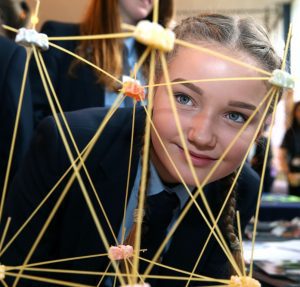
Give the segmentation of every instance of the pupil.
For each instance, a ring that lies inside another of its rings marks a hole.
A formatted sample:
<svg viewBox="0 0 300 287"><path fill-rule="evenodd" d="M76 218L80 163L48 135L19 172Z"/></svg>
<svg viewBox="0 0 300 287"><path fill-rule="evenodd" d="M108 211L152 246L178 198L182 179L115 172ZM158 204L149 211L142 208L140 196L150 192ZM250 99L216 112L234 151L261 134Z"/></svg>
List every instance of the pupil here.
<svg viewBox="0 0 300 287"><path fill-rule="evenodd" d="M234 120L238 119L238 115L236 114L230 114L230 118Z"/></svg>
<svg viewBox="0 0 300 287"><path fill-rule="evenodd" d="M185 104L188 103L189 100L188 97L184 96L181 96L181 102Z"/></svg>

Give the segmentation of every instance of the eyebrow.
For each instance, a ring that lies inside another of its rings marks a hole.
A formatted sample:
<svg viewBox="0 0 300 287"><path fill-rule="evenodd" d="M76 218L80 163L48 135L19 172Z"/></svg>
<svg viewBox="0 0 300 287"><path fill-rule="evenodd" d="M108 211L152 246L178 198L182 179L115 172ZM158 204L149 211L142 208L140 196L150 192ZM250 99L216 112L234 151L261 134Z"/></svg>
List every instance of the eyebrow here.
<svg viewBox="0 0 300 287"><path fill-rule="evenodd" d="M181 78L177 78L173 80L172 79L172 83L177 83L183 85L188 88L201 95L203 95L204 92L203 91L200 87L197 86L192 83L189 83L188 80Z"/></svg>
<svg viewBox="0 0 300 287"><path fill-rule="evenodd" d="M254 105L243 102L237 101L229 101L228 105L234 107L242 108L244 109L255 110L256 108L256 106Z"/></svg>
<svg viewBox="0 0 300 287"><path fill-rule="evenodd" d="M201 95L203 95L203 90L199 87L193 84L194 83L189 83L188 80L181 78L177 78L173 80L172 79L172 83L177 83L183 85L188 88ZM234 107L236 107L251 110L255 110L257 107L254 105L248 103L237 101L229 101L228 105Z"/></svg>

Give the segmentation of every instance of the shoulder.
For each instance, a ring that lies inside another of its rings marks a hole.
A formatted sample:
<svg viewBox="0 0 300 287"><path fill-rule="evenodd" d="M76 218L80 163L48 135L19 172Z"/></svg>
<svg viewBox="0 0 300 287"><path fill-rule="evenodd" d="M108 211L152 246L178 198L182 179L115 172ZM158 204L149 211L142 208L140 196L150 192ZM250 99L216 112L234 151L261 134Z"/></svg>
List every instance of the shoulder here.
<svg viewBox="0 0 300 287"><path fill-rule="evenodd" d="M132 124L132 118L133 108L120 108L114 113L110 116L109 114L110 108L96 107L95 108L91 108L79 110L72 112L66 113L66 117L71 126L75 129L80 130L94 130L98 129L100 124L105 120L103 119L108 119L105 129L110 131L115 130L120 131L120 129L125 130L123 131L131 130ZM142 108L138 108L136 112L136 117L135 121L137 130L143 129L145 114Z"/></svg>
<svg viewBox="0 0 300 287"><path fill-rule="evenodd" d="M127 135L130 135L132 128L132 108L120 108L111 116L109 116L109 108L94 107L96 108L92 108L84 109L66 113L65 116L76 141L80 147L84 147L100 128L103 122L103 129L102 133L106 136L103 142L109 142L109 137L112 140L121 136L127 139ZM42 121L39 128L40 132L44 134L45 132L50 134L57 133L57 127L53 117L48 117ZM135 125L135 129L138 135L143 133L145 116L144 109L138 108L136 112ZM106 119L108 120L106 125Z"/></svg>
<svg viewBox="0 0 300 287"><path fill-rule="evenodd" d="M46 21L42 27L40 32L45 34L49 37L58 37L79 36L79 24L72 23L68 23L53 21ZM68 56L61 51L51 47L47 51L43 53L46 63L49 65L48 61L54 60L58 64L68 67L70 62L73 58ZM79 41L72 40L64 41L60 40L58 41L52 41L56 44L72 52L74 52Z"/></svg>
<svg viewBox="0 0 300 287"><path fill-rule="evenodd" d="M79 24L77 23L70 23L54 21L48 21L44 23L41 29L41 33L44 33L48 35L49 36L67 36L78 35L79 33Z"/></svg>
<svg viewBox="0 0 300 287"><path fill-rule="evenodd" d="M5 62L9 62L14 53L19 53L24 55L25 57L26 52L24 48L21 46L20 46L13 41L0 36L0 43L1 51L0 55L1 67L3 64L1 63Z"/></svg>
<svg viewBox="0 0 300 287"><path fill-rule="evenodd" d="M11 40L7 39L3 37L0 37L0 47L1 51L0 56L0 90L4 82L5 84L5 80L10 70L13 74L12 76L18 76L20 75L15 75L14 73L18 71L22 71L23 70L26 57L26 52L24 48L18 45L14 42Z"/></svg>
<svg viewBox="0 0 300 287"><path fill-rule="evenodd" d="M3 49L8 49L12 47L17 46L17 44L12 41L13 40L8 39L3 36L0 36L0 43L1 51L2 53Z"/></svg>

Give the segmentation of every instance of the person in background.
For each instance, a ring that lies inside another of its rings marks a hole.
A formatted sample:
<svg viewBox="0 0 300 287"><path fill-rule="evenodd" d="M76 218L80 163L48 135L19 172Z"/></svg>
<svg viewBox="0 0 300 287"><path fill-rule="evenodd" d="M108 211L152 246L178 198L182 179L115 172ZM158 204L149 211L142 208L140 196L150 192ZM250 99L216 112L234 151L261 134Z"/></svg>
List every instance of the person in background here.
<svg viewBox="0 0 300 287"><path fill-rule="evenodd" d="M3 187L12 140L20 93L24 70L26 56L26 52L24 48L16 44L12 41L0 35L0 160L0 184L1 192ZM20 120L18 130L17 139L12 164L10 176L10 180L12 179L20 163L29 144L33 130L33 118L32 101L30 92L29 81L27 81L23 100L22 111L20 115Z"/></svg>
<svg viewBox="0 0 300 287"><path fill-rule="evenodd" d="M254 146L255 150L254 149L254 154L251 160L251 167L257 172L260 177L261 177L263 168L265 156L265 152L268 139L267 130L268 126L266 124L265 129L265 130L257 141ZM272 190L272 186L274 179L273 171L272 166L272 146L270 146L269 152L267 158L266 166L265 170L263 188L263 192L270 193Z"/></svg>
<svg viewBox="0 0 300 287"><path fill-rule="evenodd" d="M288 180L288 193L291 195L300 196L300 102L296 102L293 109L292 114L292 120L291 125L286 131L282 142L279 151L279 161L281 170L286 176Z"/></svg>
<svg viewBox="0 0 300 287"><path fill-rule="evenodd" d="M96 212L109 246L124 242L128 244L135 233L134 212L141 189L141 174L145 151L143 144L147 139L150 144L146 189L142 240L140 256L151 259L172 225L186 206L189 195L182 181L187 184L191 193L195 192L196 180L201 185L215 164L222 156L225 150L257 108L258 112L234 144L204 187L205 195L215 218L219 212L237 171L259 126L266 104L258 109L270 86L267 82L259 80L253 81L209 81L197 82L191 80L216 78L257 77L259 72L233 63L206 53L178 45L166 55L169 74L173 92L170 99L167 91L166 82L161 66L157 63L155 74L157 87L154 94L151 118L156 130L152 127L149 139L145 137L145 124L146 114L143 107L138 107L135 114L135 127L129 185L130 193L126 202L127 176L133 121L132 108L118 109L108 123L87 159L86 166L109 219L112 229L107 224L101 211L96 208ZM6 205L5 216L11 216L14 223L9 230L9 239L45 197L69 167L70 163L53 117L47 117L39 126L23 166L13 182ZM266 70L270 72L280 67L281 63L273 48L265 31L252 20L215 14L186 18L175 29L176 37L200 46ZM74 182L28 263L70 258L82 256L107 253L78 184ZM160 258L158 263L191 272L210 232L208 227L196 206L192 204ZM236 227L236 210L240 212L242 231L254 213L259 185L258 175L246 165L234 191L230 196L222 215L219 224L226 241L237 263L242 268L241 252ZM23 266L25 258L66 184L66 178L2 258L1 263L10 266ZM100 276L89 276L73 270L104 272L110 263L108 256L94 256L83 260L68 260L48 266L53 269L65 269L73 271L65 274L43 273L46 277L95 286L99 284ZM97 107L65 113L80 151L84 149L94 135L109 109ZM212 237L194 273L213 278L229 279L235 272L216 240ZM192 175L175 122L171 103L172 99L176 107L184 138L196 176ZM150 282L152 287L171 286L184 286L186 281L157 279ZM175 270L156 266L151 274L170 276L187 276ZM49 286L38 281L21 279L21 286ZM98 206L89 184L82 172L83 179L93 205ZM208 285L208 282L191 282L190 286ZM202 199L197 197L198 206L205 211ZM127 202L127 217L123 219L125 203ZM172 166L162 144L174 162ZM141 264L141 273L149 263ZM108 282L106 276L102 283Z"/></svg>
<svg viewBox="0 0 300 287"><path fill-rule="evenodd" d="M1 0L0 3L0 18L2 23L17 29L19 28L26 27L28 23L30 16L30 9L26 1L22 0ZM15 37L15 33L14 33L1 29L0 33L4 36L14 39Z"/></svg>
<svg viewBox="0 0 300 287"><path fill-rule="evenodd" d="M111 78L66 54L51 47L43 56L54 87L61 104L63 111L69 111L98 106L111 106L117 96L117 92L120 87ZM50 36L70 36L118 33L122 31L121 22L134 25L139 21L145 19L152 20L153 0L148 1L132 0L91 0L84 18L79 24L63 23L50 21L45 23L40 31ZM139 44L132 38L121 39L70 41L60 41L55 43L79 55L108 72L117 78L121 79L122 74L129 75L129 70L133 68L136 61L145 49L143 45ZM32 88L35 122L36 126L41 119L50 114L51 112L44 90L35 61L32 60L30 76ZM159 23L165 27L169 26L173 17L173 0L159 1ZM128 106L132 105L132 101L127 100L123 105ZM143 79L142 73L137 75L139 80Z"/></svg>

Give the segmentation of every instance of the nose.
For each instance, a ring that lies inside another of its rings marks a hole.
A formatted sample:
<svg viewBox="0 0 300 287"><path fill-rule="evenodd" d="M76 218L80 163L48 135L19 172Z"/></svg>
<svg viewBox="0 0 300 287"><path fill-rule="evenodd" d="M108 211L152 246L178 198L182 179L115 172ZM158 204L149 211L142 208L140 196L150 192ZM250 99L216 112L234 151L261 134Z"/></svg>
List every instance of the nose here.
<svg viewBox="0 0 300 287"><path fill-rule="evenodd" d="M205 149L213 149L217 143L217 139L216 132L214 128L214 121L212 118L205 114L198 114L192 118L187 137L188 137L188 141L193 144L198 148Z"/></svg>

